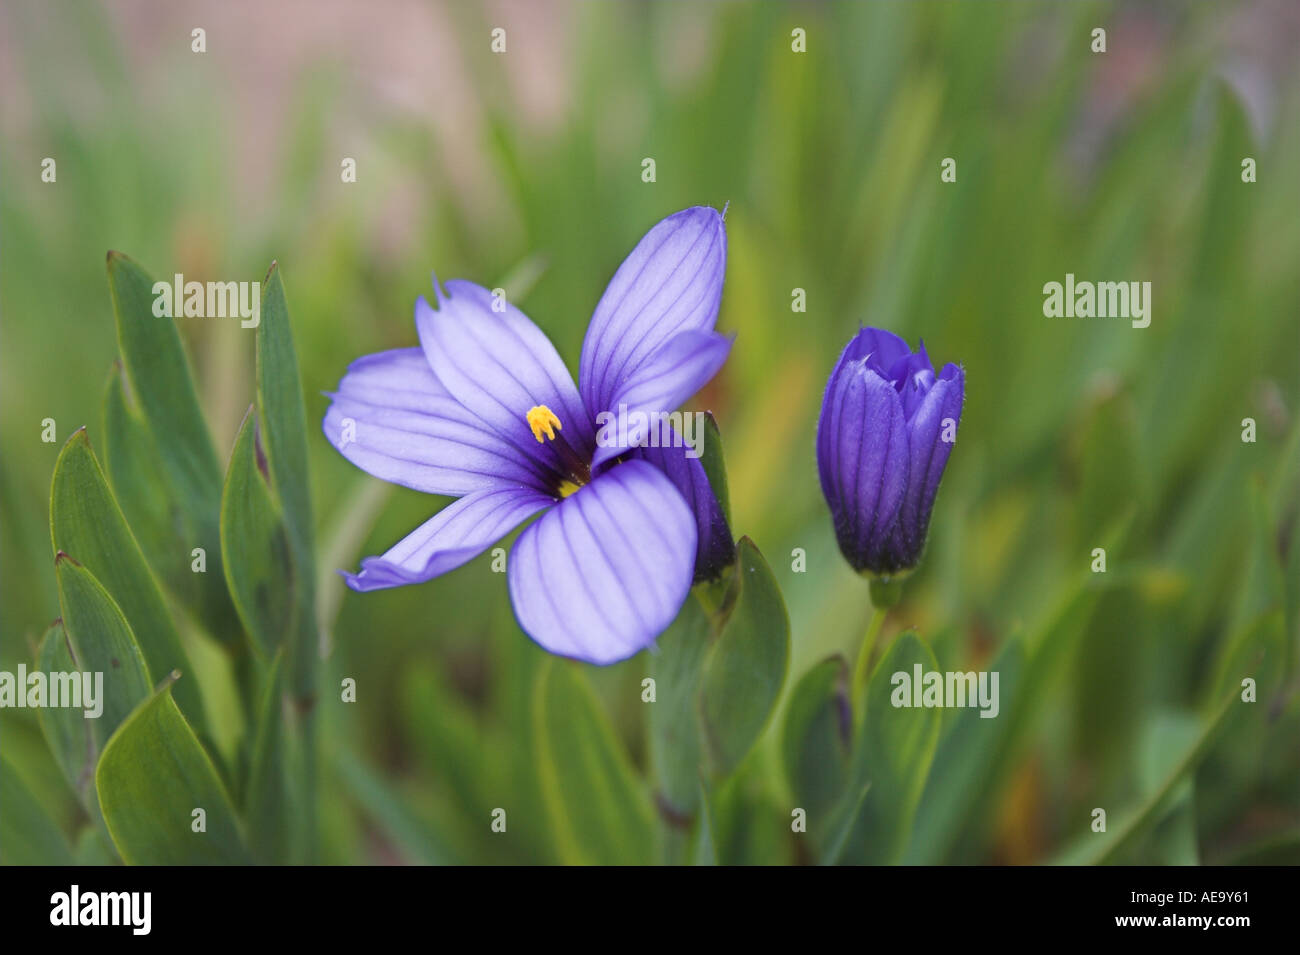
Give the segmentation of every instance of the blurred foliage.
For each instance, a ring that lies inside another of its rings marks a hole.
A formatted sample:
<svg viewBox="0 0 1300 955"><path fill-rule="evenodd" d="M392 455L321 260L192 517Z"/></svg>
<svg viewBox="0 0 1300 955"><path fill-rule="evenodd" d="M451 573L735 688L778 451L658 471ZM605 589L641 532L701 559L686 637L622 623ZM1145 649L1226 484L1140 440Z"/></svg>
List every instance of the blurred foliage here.
<svg viewBox="0 0 1300 955"><path fill-rule="evenodd" d="M332 651L318 679L320 858L331 862L533 862L641 857L651 823L671 845L683 820L649 781L665 779L640 681L666 665L652 653L604 670L551 661L520 632L487 555L431 584L358 596L332 572L384 549L444 501L380 487L337 455L318 432L328 391L357 355L415 343L411 306L430 273L505 286L575 368L586 321L608 277L650 224L685 205L726 203L730 256L719 327L739 334L726 369L693 405L712 409L724 439L733 528L757 541L789 607L790 655L783 700L735 771L687 798L701 819L669 857L728 862L1155 862L1300 861L1300 545L1300 103L1294 21L1284 5L551 3L549 32L517 7L435 6L461 52L474 124L461 135L391 102L374 103L324 48L277 106L276 138L251 144L223 79L180 43L167 55L168 88L146 90L117 5L10 4L4 13L26 121L7 105L0 145L0 439L0 668L41 658L61 602L48 523L51 479L61 447L83 425L113 487L133 480L129 449L143 421L129 343L115 327L102 256L121 248L159 277L259 280L272 259L287 270L307 426L306 460L278 462L311 483L289 502L273 450L270 501L245 466L242 499L283 518L296 573L314 534L319 572L285 609L179 592L184 577L157 566L177 522L117 493L171 609L191 672L141 705L123 727L174 727L190 696L194 772L241 811L264 859L273 819L306 797L267 789L261 765L283 759L300 779L312 748L284 747L273 693L317 679L301 660L250 669L227 645L233 612L289 615L301 650L316 614ZM860 324L885 326L967 369L967 403L923 564L886 620L881 647L951 669L999 669L1003 704L997 720L949 710L919 743L875 700L844 700L834 653L852 660L871 613L865 585L841 562L818 486L813 441L823 382L844 342ZM66 777L32 710L0 712L3 761L5 860L110 860L95 806ZM168 440L210 442L224 471L249 403L262 401L251 333L228 321L178 320L205 423ZM1071 272L1080 279L1152 281L1153 323L1043 317L1041 286ZM563 109L540 119L520 100L518 52L545 37L566 47ZM557 770L579 780L603 766L625 797L609 817L578 784L557 789ZM205 464L198 526L217 528L220 477ZM184 395L163 393L153 407L174 423L190 412ZM791 833L796 797L831 814ZM556 763L556 733L569 741L598 762ZM357 183L340 184L338 162L365 146ZM1258 681L1258 703L1226 706L1246 675ZM486 37L498 23L510 30L510 54L493 56ZM251 152L270 164L266 189L249 184ZM573 828L584 820L618 831L617 845ZM58 157L58 183L39 181L43 156ZM1088 50L1095 25L1108 28L1108 53ZM1093 808L1107 808L1109 832L1089 831ZM851 705L855 738L845 743L837 719ZM957 183L939 181L942 158L957 158ZM1093 547L1107 548L1107 573L1090 573ZM508 808L509 836L491 831L497 807ZM791 53L793 28L807 29L808 53ZM1257 160L1258 183L1242 183L1242 157ZM356 703L338 702L343 678L356 680ZM645 156L656 158L657 182L640 181ZM793 288L807 290L807 312L791 312ZM43 418L57 421L57 442L40 441ZM163 466L137 479L184 480ZM1255 443L1241 441L1245 417L1258 422ZM1285 57L1255 55L1281 38Z"/></svg>

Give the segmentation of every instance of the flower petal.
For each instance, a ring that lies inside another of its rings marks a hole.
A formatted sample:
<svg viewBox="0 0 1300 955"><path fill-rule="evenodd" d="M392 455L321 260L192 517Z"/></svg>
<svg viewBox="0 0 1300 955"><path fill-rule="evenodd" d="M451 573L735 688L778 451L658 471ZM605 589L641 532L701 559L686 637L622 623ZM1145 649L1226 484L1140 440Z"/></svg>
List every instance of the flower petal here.
<svg viewBox="0 0 1300 955"><path fill-rule="evenodd" d="M428 581L467 562L535 513L554 504L554 499L538 491L516 487L478 491L456 500L380 556L363 558L359 574L342 573L352 590L361 592Z"/></svg>
<svg viewBox="0 0 1300 955"><path fill-rule="evenodd" d="M672 438L668 443L660 442L658 447L639 448L632 452L632 458L644 460L654 465L670 479L694 514L697 530L697 546L693 579L695 583L715 578L721 570L734 562L736 555L735 543L721 506L711 486L700 459L687 454L691 449L676 430L670 428ZM702 437L703 427L694 429L694 434Z"/></svg>
<svg viewBox="0 0 1300 955"><path fill-rule="evenodd" d="M692 207L670 216L651 228L617 270L595 310L584 341L580 365L580 391L591 413L612 409L614 396L645 362L670 339L687 330L712 330L716 321L725 271L726 235L721 214L709 207Z"/></svg>
<svg viewBox="0 0 1300 955"><path fill-rule="evenodd" d="M601 428L597 435L597 447L591 464L594 468L638 445L651 432L651 414L673 412L713 377L725 362L735 337L708 331L689 331L676 336L640 367L635 375L624 383L613 399L610 409L597 415L598 424L604 419L601 414L612 414L616 425L619 415L624 416L626 427Z"/></svg>
<svg viewBox="0 0 1300 955"><path fill-rule="evenodd" d="M912 354L910 347L904 339L888 330L865 327L849 342L841 356L841 362L867 359L867 366L882 376L892 380L891 371L898 362Z"/></svg>
<svg viewBox="0 0 1300 955"><path fill-rule="evenodd" d="M372 354L351 363L322 422L326 437L343 456L375 477L428 493L457 496L485 488L523 485L545 488L538 470L517 449L457 402L436 378L420 348L407 348Z"/></svg>
<svg viewBox="0 0 1300 955"><path fill-rule="evenodd" d="M509 588L516 617L526 633L548 651L602 665L628 658L647 646L672 622L691 588L696 547L696 522L693 514L670 480L650 463L633 460L616 466L566 499L523 532L512 549L508 570Z"/></svg>
<svg viewBox="0 0 1300 955"><path fill-rule="evenodd" d="M416 323L422 347L436 376L460 403L528 456L560 471L563 465L552 443L538 443L524 417L533 406L545 405L559 417L564 438L584 458L594 449L593 423L564 364L548 337L516 307L506 304L503 311L494 311L492 293L473 283L455 280L444 283L448 295L439 295L436 310L423 297L416 302Z"/></svg>
<svg viewBox="0 0 1300 955"><path fill-rule="evenodd" d="M860 359L843 365L832 378L824 399L818 430L818 463L823 492L831 509L837 538L846 559L859 571L870 567L887 544L908 486L908 438L902 402L895 388Z"/></svg>
<svg viewBox="0 0 1300 955"><path fill-rule="evenodd" d="M908 423L909 459L910 476L907 493L901 505L898 520L892 532L889 556L896 567L911 567L919 561L924 547L933 503L954 442L943 440L944 420L952 419L954 432L961 415L964 397L964 372L959 366L949 363L943 370Z"/></svg>

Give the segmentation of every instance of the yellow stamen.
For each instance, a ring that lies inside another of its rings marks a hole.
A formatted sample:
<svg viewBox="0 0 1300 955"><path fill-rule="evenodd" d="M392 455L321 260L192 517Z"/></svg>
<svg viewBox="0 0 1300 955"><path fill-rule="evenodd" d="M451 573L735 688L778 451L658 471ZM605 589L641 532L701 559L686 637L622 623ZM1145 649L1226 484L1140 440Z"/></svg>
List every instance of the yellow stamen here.
<svg viewBox="0 0 1300 955"><path fill-rule="evenodd" d="M561 499L566 498L580 489L580 485L570 480L563 480L560 484L558 491Z"/></svg>
<svg viewBox="0 0 1300 955"><path fill-rule="evenodd" d="M556 430L562 430L562 424L556 415L545 404L532 407L525 415L526 420L534 436L539 443L544 443L544 439L554 439Z"/></svg>

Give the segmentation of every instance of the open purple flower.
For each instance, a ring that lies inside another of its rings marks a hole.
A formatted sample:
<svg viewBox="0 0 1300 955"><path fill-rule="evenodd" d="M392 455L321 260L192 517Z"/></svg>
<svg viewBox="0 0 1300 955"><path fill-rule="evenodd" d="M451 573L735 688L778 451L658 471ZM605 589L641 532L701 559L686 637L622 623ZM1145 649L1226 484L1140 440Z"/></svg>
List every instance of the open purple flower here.
<svg viewBox="0 0 1300 955"><path fill-rule="evenodd" d="M695 580L713 576L734 557L734 543L699 460L683 442L648 441L647 428L597 429L604 412L651 419L676 409L715 375L728 355L732 339L714 331L727 255L723 219L712 207L694 207L670 216L651 229L617 270L596 308L584 340L577 387L550 340L525 314L469 281L434 282L436 309L422 297L416 302L415 319L421 346L368 355L351 364L323 421L325 435L345 457L374 476L425 492L459 497L382 555L363 559L360 573L344 575L357 592L424 582L463 564L536 513L546 512L517 538L507 566L510 596L520 626L550 652L603 665L627 658L650 644L674 619Z"/></svg>
<svg viewBox="0 0 1300 955"><path fill-rule="evenodd" d="M820 478L842 553L855 570L884 577L895 576L914 568L922 556L934 499L955 439L964 399L964 372L957 364L946 364L937 378L923 344L915 354L901 337L880 329L864 328L847 344L828 382L819 419L817 449Z"/></svg>

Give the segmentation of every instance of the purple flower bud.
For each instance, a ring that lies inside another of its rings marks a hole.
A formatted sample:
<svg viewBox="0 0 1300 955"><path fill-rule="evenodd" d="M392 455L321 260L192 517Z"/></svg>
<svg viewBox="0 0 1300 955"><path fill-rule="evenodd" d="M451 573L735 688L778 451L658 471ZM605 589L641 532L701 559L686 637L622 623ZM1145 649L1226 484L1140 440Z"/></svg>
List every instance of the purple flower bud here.
<svg viewBox="0 0 1300 955"><path fill-rule="evenodd" d="M937 378L923 344L915 354L903 339L887 331L865 327L848 343L828 381L818 426L817 449L820 477L842 553L857 572L883 576L897 576L915 567L923 552L933 502L955 439L964 397L964 371L959 365L946 364Z"/></svg>

